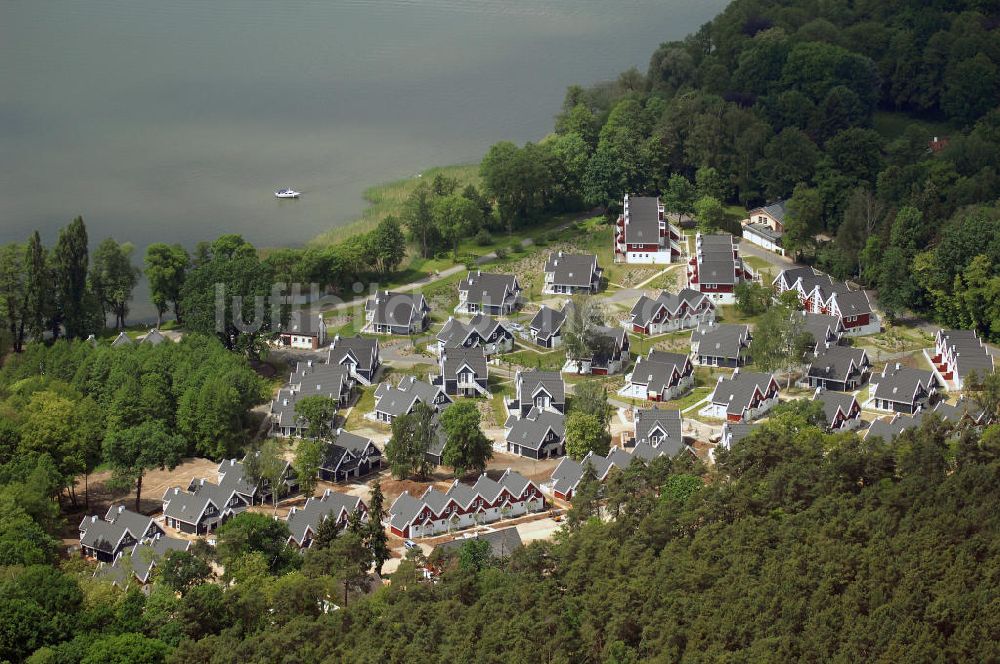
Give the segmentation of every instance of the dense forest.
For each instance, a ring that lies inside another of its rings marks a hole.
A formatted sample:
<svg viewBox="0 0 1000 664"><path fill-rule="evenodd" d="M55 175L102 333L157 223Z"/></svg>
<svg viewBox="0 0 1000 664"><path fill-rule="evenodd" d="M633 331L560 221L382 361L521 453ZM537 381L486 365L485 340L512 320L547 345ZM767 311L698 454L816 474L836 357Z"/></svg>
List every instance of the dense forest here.
<svg viewBox="0 0 1000 664"><path fill-rule="evenodd" d="M602 488L586 479L568 520L569 530L554 542L534 542L502 560L466 544L456 557L439 561L440 580L426 582L419 570L423 554L410 554L387 585L364 598L368 529L358 522L339 535L322 533L304 556L286 548L287 526L260 513L237 516L219 532L219 546L168 555L148 596L134 589L125 593L88 578L76 561L55 567L55 545L15 502L23 486L16 482L3 489L0 548L6 568L0 608L0 657L35 662L352 662L457 661L479 662L792 661L989 661L996 656L998 559L1000 427L955 433L935 418L889 443L821 433L798 408L789 408L719 459L712 470L664 459L614 474ZM212 559L225 564L227 585L209 581ZM606 519L596 517L600 499L606 501ZM342 608L324 612L334 600Z"/></svg>

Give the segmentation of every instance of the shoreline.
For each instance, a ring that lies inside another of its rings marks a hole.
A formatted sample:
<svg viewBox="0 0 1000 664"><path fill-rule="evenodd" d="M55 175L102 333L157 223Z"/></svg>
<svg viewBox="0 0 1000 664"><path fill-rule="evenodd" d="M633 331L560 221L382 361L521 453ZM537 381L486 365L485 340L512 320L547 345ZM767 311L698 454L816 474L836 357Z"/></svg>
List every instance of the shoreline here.
<svg viewBox="0 0 1000 664"><path fill-rule="evenodd" d="M479 163L465 163L430 167L413 176L384 182L369 186L362 193L362 198L367 204L359 216L342 225L334 226L306 241L299 247L290 248L305 248L335 244L372 230L382 219L393 214L398 215L401 207L409 194L423 181L431 181L438 175L455 178L461 187L471 184L480 185ZM268 247L267 250L290 247Z"/></svg>

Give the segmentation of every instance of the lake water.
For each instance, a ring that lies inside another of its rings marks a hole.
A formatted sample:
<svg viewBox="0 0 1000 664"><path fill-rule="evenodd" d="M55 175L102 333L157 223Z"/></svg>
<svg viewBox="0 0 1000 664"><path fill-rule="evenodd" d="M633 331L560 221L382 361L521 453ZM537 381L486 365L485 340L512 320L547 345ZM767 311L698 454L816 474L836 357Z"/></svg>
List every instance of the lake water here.
<svg viewBox="0 0 1000 664"><path fill-rule="evenodd" d="M236 231L259 246L294 245L355 217L363 207L362 191L371 185L412 175L428 166L476 161L495 140L537 140L550 129L567 85L610 78L632 64L643 70L659 42L683 37L716 14L727 0L347 0L266 2L255 0L4 0L0 5L0 241L24 240L35 227L51 243L58 228L82 213L95 243L108 235L143 247L154 240L188 244ZM277 201L271 192L286 185L304 192L300 201Z"/></svg>

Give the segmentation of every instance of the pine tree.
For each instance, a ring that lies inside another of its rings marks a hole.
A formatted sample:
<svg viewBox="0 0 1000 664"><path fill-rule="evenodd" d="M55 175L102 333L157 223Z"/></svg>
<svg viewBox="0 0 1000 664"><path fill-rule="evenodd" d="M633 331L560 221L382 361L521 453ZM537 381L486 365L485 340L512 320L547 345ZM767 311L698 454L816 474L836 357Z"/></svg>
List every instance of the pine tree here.
<svg viewBox="0 0 1000 664"><path fill-rule="evenodd" d="M372 486L372 491L369 503L369 508L367 528L367 544L370 549L376 572L380 575L385 562L390 556L385 530L382 524L385 517L384 502L380 481L376 480Z"/></svg>

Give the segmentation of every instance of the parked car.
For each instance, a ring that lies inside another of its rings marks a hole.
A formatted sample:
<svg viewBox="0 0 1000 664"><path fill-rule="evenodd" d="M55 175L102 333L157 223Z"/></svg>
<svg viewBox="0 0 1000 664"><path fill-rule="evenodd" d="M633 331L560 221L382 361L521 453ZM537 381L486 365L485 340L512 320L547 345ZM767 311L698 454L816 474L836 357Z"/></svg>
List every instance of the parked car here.
<svg viewBox="0 0 1000 664"><path fill-rule="evenodd" d="M412 549L416 547L417 545L416 543L409 539L405 539L407 540L404 540L404 547L407 549Z"/></svg>

